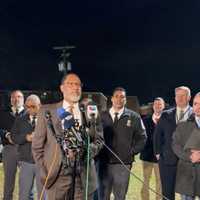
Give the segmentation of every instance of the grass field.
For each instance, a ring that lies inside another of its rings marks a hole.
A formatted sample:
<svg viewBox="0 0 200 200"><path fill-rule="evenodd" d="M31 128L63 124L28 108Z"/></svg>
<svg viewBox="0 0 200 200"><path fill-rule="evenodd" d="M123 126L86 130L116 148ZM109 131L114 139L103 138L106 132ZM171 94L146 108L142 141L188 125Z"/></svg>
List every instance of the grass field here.
<svg viewBox="0 0 200 200"><path fill-rule="evenodd" d="M140 200L140 192L142 184L142 183L138 181L135 177L131 176L129 186L128 194L126 199L129 200ZM142 168L141 163L139 159L136 159L136 161L133 165L132 172L140 178L142 179ZM0 199L2 199L3 189L3 175L2 164L0 164ZM19 181L16 181L16 185L14 195L14 200L18 200L18 186L17 182ZM155 180L153 176L152 175L151 183L151 187L154 188L155 188ZM151 200L153 200L155 199L155 195L151 192L150 191ZM179 200L179 196L178 194L176 199Z"/></svg>

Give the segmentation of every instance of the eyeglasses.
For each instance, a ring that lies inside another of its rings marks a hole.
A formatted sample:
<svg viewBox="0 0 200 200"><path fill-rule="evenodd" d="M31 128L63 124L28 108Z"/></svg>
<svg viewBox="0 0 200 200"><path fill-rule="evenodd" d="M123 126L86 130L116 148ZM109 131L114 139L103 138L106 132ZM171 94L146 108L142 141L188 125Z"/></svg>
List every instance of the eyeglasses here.
<svg viewBox="0 0 200 200"><path fill-rule="evenodd" d="M76 82L64 82L64 84L68 85L70 87L76 86L77 87L82 87L84 85L82 83Z"/></svg>

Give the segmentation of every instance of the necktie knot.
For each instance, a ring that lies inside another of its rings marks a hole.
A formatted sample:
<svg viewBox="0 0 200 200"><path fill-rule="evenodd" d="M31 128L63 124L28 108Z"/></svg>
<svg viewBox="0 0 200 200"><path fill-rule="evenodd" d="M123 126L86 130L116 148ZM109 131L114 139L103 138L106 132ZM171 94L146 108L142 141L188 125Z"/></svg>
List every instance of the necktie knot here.
<svg viewBox="0 0 200 200"><path fill-rule="evenodd" d="M20 109L16 108L15 115L16 117L19 116L19 110Z"/></svg>
<svg viewBox="0 0 200 200"><path fill-rule="evenodd" d="M179 113L179 121L183 119L184 118L184 114L185 114L183 110L180 110Z"/></svg>
<svg viewBox="0 0 200 200"><path fill-rule="evenodd" d="M68 107L70 113L74 116L74 111L73 113L74 109L74 106L72 104L70 107L69 105L69 109Z"/></svg>

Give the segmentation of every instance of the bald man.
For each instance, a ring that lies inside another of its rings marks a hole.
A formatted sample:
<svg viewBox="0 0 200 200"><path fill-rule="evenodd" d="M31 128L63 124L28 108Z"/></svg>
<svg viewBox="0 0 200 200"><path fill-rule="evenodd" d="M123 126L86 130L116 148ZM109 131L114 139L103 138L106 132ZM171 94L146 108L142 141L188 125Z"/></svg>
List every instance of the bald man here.
<svg viewBox="0 0 200 200"><path fill-rule="evenodd" d="M42 184L41 184L38 172L36 168L35 162L32 155L32 151L31 147L32 143L32 139L34 132L35 126L37 122L37 114L40 108L41 104L40 99L37 95L33 94L32 94L27 97L25 104L26 114L20 118L16 119L12 129L11 128L11 133L9 138L13 143L18 145L19 159L19 199L21 200L25 200L29 199L30 200L34 198L32 193L34 185L35 177L36 179L36 183L38 198L36 199L43 199L39 197L42 189Z"/></svg>

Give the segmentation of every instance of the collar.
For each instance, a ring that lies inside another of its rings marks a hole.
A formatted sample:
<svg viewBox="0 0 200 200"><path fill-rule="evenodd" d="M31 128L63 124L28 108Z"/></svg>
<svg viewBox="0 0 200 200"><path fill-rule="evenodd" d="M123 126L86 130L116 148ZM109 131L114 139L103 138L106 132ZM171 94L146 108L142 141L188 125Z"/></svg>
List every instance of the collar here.
<svg viewBox="0 0 200 200"><path fill-rule="evenodd" d="M159 115L157 115L154 113L153 112L152 119L155 123L157 123L161 116L161 114Z"/></svg>
<svg viewBox="0 0 200 200"><path fill-rule="evenodd" d="M123 114L124 110L124 107L118 111L116 112L113 107L111 107L109 112L110 112L111 115L115 115L113 114L118 113L118 117L119 117Z"/></svg>
<svg viewBox="0 0 200 200"><path fill-rule="evenodd" d="M71 108L71 103L70 105L67 101L63 100L63 107L65 110L69 110L70 106ZM74 104L73 105L74 109L77 109L75 110L79 109L79 103L78 102Z"/></svg>
<svg viewBox="0 0 200 200"><path fill-rule="evenodd" d="M195 116L195 120L198 126L199 128L200 126L200 117Z"/></svg>
<svg viewBox="0 0 200 200"><path fill-rule="evenodd" d="M185 112L184 113L188 111L190 106L188 104L184 109L179 107L176 107L177 112L179 113L181 111Z"/></svg>
<svg viewBox="0 0 200 200"><path fill-rule="evenodd" d="M29 115L29 118L32 122L33 118L37 119L37 115L32 116L34 115Z"/></svg>
<svg viewBox="0 0 200 200"><path fill-rule="evenodd" d="M161 112L160 115L155 115L157 114L153 113L152 118L160 118L161 116Z"/></svg>
<svg viewBox="0 0 200 200"><path fill-rule="evenodd" d="M17 108L18 109L18 113L22 112L24 109L24 107L22 106L18 108L12 106L11 109L13 113L16 113Z"/></svg>

